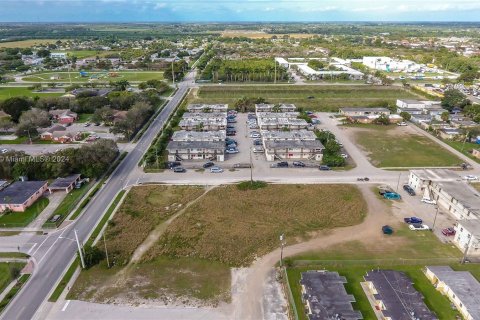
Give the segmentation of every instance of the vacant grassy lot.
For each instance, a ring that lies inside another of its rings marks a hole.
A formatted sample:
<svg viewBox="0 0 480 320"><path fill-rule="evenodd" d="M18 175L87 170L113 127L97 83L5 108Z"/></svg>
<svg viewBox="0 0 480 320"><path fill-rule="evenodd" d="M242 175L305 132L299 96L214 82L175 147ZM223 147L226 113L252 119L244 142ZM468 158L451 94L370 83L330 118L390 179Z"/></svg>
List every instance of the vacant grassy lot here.
<svg viewBox="0 0 480 320"><path fill-rule="evenodd" d="M478 149L480 145L473 143L460 141L442 140L444 142L458 151L469 157L471 159L475 161L480 163L480 159L475 157L471 153L473 149Z"/></svg>
<svg viewBox="0 0 480 320"><path fill-rule="evenodd" d="M301 313L302 307L299 283L300 273L307 270L324 269L331 271L337 271L348 279L346 288L349 293L354 294L356 301L354 308L361 311L365 319L374 319L375 316L363 291L360 284L367 271L378 268L399 270L407 273L412 279L416 288L424 295L427 305L436 312L440 319L455 319L456 313L451 309L449 301L435 290L422 273L422 268L427 264L445 264L448 258L451 264L461 258L461 252L451 245L441 243L431 232L412 232L404 225L395 229L394 235L385 237L384 241L373 243L367 239L363 241L348 242L331 249L306 253L295 257L290 260L295 267L288 268L289 280L299 313ZM480 272L480 267L476 265L460 266L454 263L453 268L468 268ZM303 314L300 319L306 319ZM475 276L480 277L480 273Z"/></svg>
<svg viewBox="0 0 480 320"><path fill-rule="evenodd" d="M400 127L392 125L388 126L366 125L359 125L347 130L354 130L352 136L368 155L372 164L378 167L421 167L452 166L459 165L462 161L454 155L426 137L414 133L410 133L407 128Z"/></svg>
<svg viewBox="0 0 480 320"><path fill-rule="evenodd" d="M33 97L37 96L42 97L51 97L60 96L64 94L65 93L49 92L44 92L46 93L38 92L33 92L27 88L25 87L11 87L7 88L5 87L1 87L0 90L0 100L4 100L13 97L20 96Z"/></svg>
<svg viewBox="0 0 480 320"><path fill-rule="evenodd" d="M249 97L263 97L270 103L292 103L307 110L324 111L336 111L341 107L363 107L384 101L394 104L397 99L408 99L416 98L416 96L398 87L378 87L362 85L350 85L346 86L336 85L317 85L307 86L287 85L277 86L273 85L239 86L222 85L220 86L204 86L199 89L198 96L193 102L208 103L229 103L232 107L236 100L244 96Z"/></svg>
<svg viewBox="0 0 480 320"><path fill-rule="evenodd" d="M291 241L298 241L308 237L307 233L316 230L359 223L366 214L366 204L359 190L355 186L323 185L270 185L262 189L242 191L234 185L218 187L205 194L202 187L190 187L146 186L132 189L121 208L107 228L107 244L110 260L115 262L116 266L108 270L105 262L81 273L70 294L71 298L101 302L124 301L142 301L147 299L164 300L168 297L176 297L179 302L216 304L220 301L228 301L230 297L230 267L250 264L255 256L259 256L277 247L279 234L285 232ZM193 203L167 227L163 237L160 233L160 239L153 242L153 246L138 263L133 263L123 266L153 229L163 226L162 222L197 198L197 202Z"/></svg>
<svg viewBox="0 0 480 320"><path fill-rule="evenodd" d="M36 45L52 44L56 42L58 39L32 39L28 40L17 41L5 42L0 42L0 48L29 48Z"/></svg>
<svg viewBox="0 0 480 320"><path fill-rule="evenodd" d="M313 231L357 224L361 222L366 214L366 204L359 190L355 186L341 185L269 185L263 189L241 191L234 185L219 187L188 208L185 213L172 223L157 244L146 256L147 261L161 255L173 257L193 257L218 261L233 266L247 266L257 257L265 254L278 247L278 236L283 233L290 239L308 238L308 233Z"/></svg>
<svg viewBox="0 0 480 320"><path fill-rule="evenodd" d="M36 218L43 210L47 206L49 202L48 198L41 198L38 200L24 212L15 212L4 214L0 217L0 226L5 227L22 227L26 226Z"/></svg>
<svg viewBox="0 0 480 320"><path fill-rule="evenodd" d="M154 79L161 80L163 79L163 72L153 72L155 71L147 72L141 71L137 72L131 71L115 72L116 76L111 76L110 72L87 72L88 76L82 78L78 72L69 72L48 72L33 74L23 78L24 81L37 82L45 82L49 83L54 82L69 82L70 78L74 82L87 82L92 78L93 78L100 82L105 82L123 80L134 82L140 82ZM52 77L56 77L56 79L51 79Z"/></svg>
<svg viewBox="0 0 480 320"><path fill-rule="evenodd" d="M476 190L480 191L480 183L473 183L471 184Z"/></svg>

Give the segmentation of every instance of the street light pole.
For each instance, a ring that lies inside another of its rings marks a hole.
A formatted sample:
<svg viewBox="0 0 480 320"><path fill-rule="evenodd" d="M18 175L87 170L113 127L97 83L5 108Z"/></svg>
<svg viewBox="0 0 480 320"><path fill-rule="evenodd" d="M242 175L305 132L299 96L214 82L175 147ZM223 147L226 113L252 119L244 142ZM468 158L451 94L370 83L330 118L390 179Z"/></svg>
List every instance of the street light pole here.
<svg viewBox="0 0 480 320"><path fill-rule="evenodd" d="M105 250L107 263L108 268L110 268L109 258L108 253L106 241L105 237L106 229L103 233L103 237Z"/></svg>
<svg viewBox="0 0 480 320"><path fill-rule="evenodd" d="M252 148L249 149L250 153L250 179L252 185L253 183L253 168L252 153Z"/></svg>
<svg viewBox="0 0 480 320"><path fill-rule="evenodd" d="M398 193L399 186L400 182L401 176L402 173L400 171L397 184L396 192Z"/></svg>
<svg viewBox="0 0 480 320"><path fill-rule="evenodd" d="M80 243L78 237L76 229L74 229L74 232L77 244L79 255L80 255L81 263L82 268L85 269L85 262L84 260L82 248Z"/></svg>
<svg viewBox="0 0 480 320"><path fill-rule="evenodd" d="M280 235L281 248L280 265L280 267L283 267L283 250L285 243L285 235L283 234Z"/></svg>
<svg viewBox="0 0 480 320"><path fill-rule="evenodd" d="M434 219L434 221L432 227L432 232L434 232L434 230L436 222L437 216L439 211L439 207L440 206L436 205L436 213Z"/></svg>

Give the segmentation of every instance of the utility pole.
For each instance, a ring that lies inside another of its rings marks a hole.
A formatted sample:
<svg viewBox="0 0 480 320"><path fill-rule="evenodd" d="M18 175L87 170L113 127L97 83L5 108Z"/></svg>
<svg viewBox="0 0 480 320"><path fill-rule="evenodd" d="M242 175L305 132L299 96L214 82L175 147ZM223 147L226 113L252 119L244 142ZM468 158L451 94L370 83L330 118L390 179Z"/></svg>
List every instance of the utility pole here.
<svg viewBox="0 0 480 320"><path fill-rule="evenodd" d="M83 254L82 247L79 241L76 229L74 229L75 236L77 244L79 255L80 255L81 263L82 268L84 269L86 268L84 259Z"/></svg>
<svg viewBox="0 0 480 320"><path fill-rule="evenodd" d="M250 176L251 184L253 184L253 168L252 153L252 148L248 149L250 150Z"/></svg>
<svg viewBox="0 0 480 320"><path fill-rule="evenodd" d="M463 142L461 150L461 152L462 154L465 146L465 144L467 139L470 133L469 131L468 131Z"/></svg>
<svg viewBox="0 0 480 320"><path fill-rule="evenodd" d="M175 87L175 80L174 65L174 60L172 60L172 66L171 64L172 70L172 78L173 84Z"/></svg>
<svg viewBox="0 0 480 320"><path fill-rule="evenodd" d="M108 268L110 268L109 258L108 253L106 241L105 236L105 232L103 232L103 236L105 251L106 255L107 263Z"/></svg>
<svg viewBox="0 0 480 320"><path fill-rule="evenodd" d="M434 230L436 222L437 216L439 211L439 207L440 206L436 205L436 213L434 219L434 221L432 227L432 232L434 232Z"/></svg>
<svg viewBox="0 0 480 320"><path fill-rule="evenodd" d="M398 194L399 187L401 176L401 171L399 174L397 185L396 191Z"/></svg>
<svg viewBox="0 0 480 320"><path fill-rule="evenodd" d="M464 264L466 262L467 258L467 256L470 244L472 240L473 236L472 234L468 242L465 247L464 254L462 258L461 264Z"/></svg>
<svg viewBox="0 0 480 320"><path fill-rule="evenodd" d="M274 80L274 84L276 84L277 74L277 72L276 61L274 57L275 74L274 72L275 77Z"/></svg>
<svg viewBox="0 0 480 320"><path fill-rule="evenodd" d="M280 235L281 248L280 265L280 267L283 267L283 250L285 243L285 235L283 234Z"/></svg>

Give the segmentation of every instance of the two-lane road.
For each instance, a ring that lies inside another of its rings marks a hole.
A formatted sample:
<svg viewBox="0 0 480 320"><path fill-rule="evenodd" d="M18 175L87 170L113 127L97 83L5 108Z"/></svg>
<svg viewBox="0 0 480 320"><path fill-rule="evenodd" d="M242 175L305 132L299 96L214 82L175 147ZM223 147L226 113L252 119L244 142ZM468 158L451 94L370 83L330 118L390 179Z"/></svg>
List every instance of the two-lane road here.
<svg viewBox="0 0 480 320"><path fill-rule="evenodd" d="M77 249L74 232L76 228L80 240L85 241L98 223L106 210L117 194L126 184L129 174L136 169L139 162L151 143L158 134L170 115L181 101L188 90L193 78L192 72L186 78L184 82L179 83L178 90L146 131L135 147L120 164L103 187L86 208L84 213L73 224L62 230L49 235L36 249L32 254L36 262L35 270L28 282L2 315L2 319L17 319L26 320L34 318L35 314L70 263L76 254Z"/></svg>

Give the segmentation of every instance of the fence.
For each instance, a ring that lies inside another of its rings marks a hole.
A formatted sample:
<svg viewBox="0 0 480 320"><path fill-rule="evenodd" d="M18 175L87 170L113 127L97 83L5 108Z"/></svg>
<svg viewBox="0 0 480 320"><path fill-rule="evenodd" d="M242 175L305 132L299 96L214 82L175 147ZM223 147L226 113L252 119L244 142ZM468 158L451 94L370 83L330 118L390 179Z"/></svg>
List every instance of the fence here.
<svg viewBox="0 0 480 320"><path fill-rule="evenodd" d="M441 258L419 259L409 259L397 258L395 259L381 259L359 260L300 260L288 261L288 264L293 267L323 266L334 267L364 266L378 265L385 266L412 265L427 265L450 264L460 263L462 258Z"/></svg>
<svg viewBox="0 0 480 320"><path fill-rule="evenodd" d="M287 270L287 268L282 268L284 272L285 277L285 281L288 293L288 298L290 306L292 307L294 319L296 320L300 320L299 319L297 308L295 302L290 285Z"/></svg>

